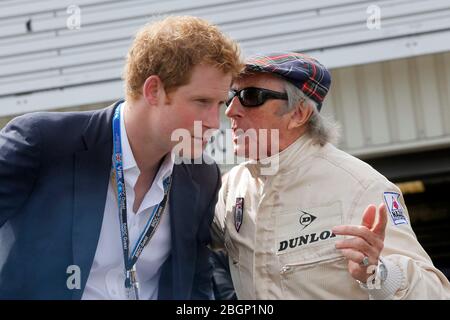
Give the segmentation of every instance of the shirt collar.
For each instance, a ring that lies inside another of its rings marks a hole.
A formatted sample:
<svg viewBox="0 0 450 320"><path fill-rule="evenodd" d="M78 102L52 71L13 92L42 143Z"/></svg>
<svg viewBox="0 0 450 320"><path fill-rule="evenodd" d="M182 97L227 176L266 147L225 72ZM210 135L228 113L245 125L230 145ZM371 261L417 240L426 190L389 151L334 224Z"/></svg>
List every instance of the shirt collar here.
<svg viewBox="0 0 450 320"><path fill-rule="evenodd" d="M162 181L166 178L172 174L175 161L175 157L173 152L166 154L161 164L157 174L155 178L158 183L161 182L161 187L162 185Z"/></svg>
<svg viewBox="0 0 450 320"><path fill-rule="evenodd" d="M124 121L124 110L126 106L126 102L123 102L121 106L120 113L120 125L121 139L122 149L123 169L125 170L137 167L137 165L130 146Z"/></svg>

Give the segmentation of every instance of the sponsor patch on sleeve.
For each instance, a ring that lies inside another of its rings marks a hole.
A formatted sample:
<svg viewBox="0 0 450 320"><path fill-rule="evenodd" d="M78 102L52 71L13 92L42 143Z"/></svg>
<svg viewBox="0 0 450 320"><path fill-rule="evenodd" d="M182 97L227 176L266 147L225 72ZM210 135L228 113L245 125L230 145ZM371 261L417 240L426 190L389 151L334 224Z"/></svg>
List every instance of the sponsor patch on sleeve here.
<svg viewBox="0 0 450 320"><path fill-rule="evenodd" d="M408 224L408 222L404 213L404 209L401 204L400 199L400 194L395 192L384 192L383 196L389 213L391 217L394 224L394 225L407 224Z"/></svg>

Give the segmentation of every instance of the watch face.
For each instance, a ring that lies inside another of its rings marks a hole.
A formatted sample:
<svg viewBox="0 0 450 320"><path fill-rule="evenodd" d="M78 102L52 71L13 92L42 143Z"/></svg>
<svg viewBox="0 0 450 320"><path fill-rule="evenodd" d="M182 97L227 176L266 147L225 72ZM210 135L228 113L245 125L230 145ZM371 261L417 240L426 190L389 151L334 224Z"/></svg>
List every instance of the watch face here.
<svg viewBox="0 0 450 320"><path fill-rule="evenodd" d="M381 281L385 281L387 277L387 269L385 265L381 262L380 262L378 266L378 275Z"/></svg>

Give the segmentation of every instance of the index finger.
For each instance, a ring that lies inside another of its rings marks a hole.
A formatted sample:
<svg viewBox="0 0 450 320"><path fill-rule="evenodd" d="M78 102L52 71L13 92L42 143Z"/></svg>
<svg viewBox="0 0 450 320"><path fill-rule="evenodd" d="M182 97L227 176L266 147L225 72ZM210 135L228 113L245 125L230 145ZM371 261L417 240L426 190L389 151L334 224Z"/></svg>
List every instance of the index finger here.
<svg viewBox="0 0 450 320"><path fill-rule="evenodd" d="M385 236L385 231L387 223L387 212L386 207L384 203L381 203L378 208L378 212L379 212L377 221L372 231L377 234L381 236L382 236L383 240Z"/></svg>
<svg viewBox="0 0 450 320"><path fill-rule="evenodd" d="M353 236L361 238L371 245L375 244L376 242L375 238L372 233L372 231L367 228L368 227L353 225L339 225L341 226L336 226L332 228L332 232L336 235L349 236Z"/></svg>

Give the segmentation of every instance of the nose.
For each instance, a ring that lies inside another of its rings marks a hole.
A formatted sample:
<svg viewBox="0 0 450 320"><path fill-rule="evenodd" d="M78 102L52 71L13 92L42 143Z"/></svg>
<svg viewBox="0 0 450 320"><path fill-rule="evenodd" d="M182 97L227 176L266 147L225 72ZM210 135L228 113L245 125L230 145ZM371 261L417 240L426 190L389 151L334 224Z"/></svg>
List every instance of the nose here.
<svg viewBox="0 0 450 320"><path fill-rule="evenodd" d="M212 107L207 112L205 121L206 123L206 127L213 129L218 129L220 126L220 107Z"/></svg>
<svg viewBox="0 0 450 320"><path fill-rule="evenodd" d="M225 111L226 116L230 118L232 118L238 116L242 116L243 108L237 96L235 96L227 107Z"/></svg>

